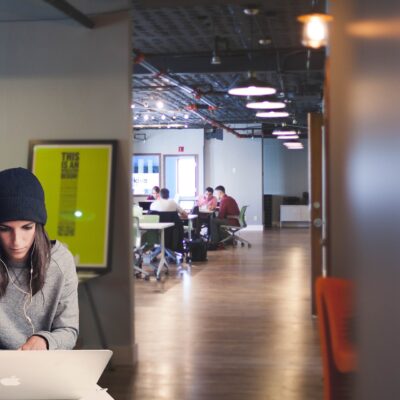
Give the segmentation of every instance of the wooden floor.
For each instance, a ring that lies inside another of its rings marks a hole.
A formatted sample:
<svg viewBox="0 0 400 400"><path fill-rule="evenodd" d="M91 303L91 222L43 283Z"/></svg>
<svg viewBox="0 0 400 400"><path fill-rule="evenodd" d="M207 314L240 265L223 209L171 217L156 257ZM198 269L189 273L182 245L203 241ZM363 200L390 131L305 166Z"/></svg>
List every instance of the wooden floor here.
<svg viewBox="0 0 400 400"><path fill-rule="evenodd" d="M322 400L322 376L319 354L319 347L315 321L310 317L309 256L309 231L305 229L287 229L244 233L243 236L252 242L253 248L237 248L209 253L209 261L194 268L191 275L185 273L178 279L174 274L164 283L136 281L136 341L139 347L139 362L136 371L120 369L105 374L101 384L109 387L109 392L117 400L297 400Z"/></svg>

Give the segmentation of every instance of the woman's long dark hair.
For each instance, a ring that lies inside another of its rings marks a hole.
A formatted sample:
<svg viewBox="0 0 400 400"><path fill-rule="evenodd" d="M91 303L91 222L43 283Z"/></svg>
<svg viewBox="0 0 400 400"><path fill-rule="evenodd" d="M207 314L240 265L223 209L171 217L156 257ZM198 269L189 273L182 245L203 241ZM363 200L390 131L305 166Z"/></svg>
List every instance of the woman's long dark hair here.
<svg viewBox="0 0 400 400"><path fill-rule="evenodd" d="M46 270L50 260L51 243L45 230L43 224L36 223L35 235L34 242L30 251L30 255L27 261L27 274L29 274L30 264L32 262L33 271L32 276L32 295L34 295L43 288L45 282ZM0 264L0 298L4 296L9 282L9 277L7 272L3 265ZM0 257L4 260L4 255L0 246Z"/></svg>

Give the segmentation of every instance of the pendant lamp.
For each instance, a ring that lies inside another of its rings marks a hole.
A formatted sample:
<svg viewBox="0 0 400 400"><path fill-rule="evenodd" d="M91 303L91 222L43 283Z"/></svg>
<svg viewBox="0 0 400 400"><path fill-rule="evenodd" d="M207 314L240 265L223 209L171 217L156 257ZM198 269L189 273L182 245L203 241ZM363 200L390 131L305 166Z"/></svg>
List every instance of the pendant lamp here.
<svg viewBox="0 0 400 400"><path fill-rule="evenodd" d="M286 107L286 103L281 100L283 99L279 99L274 96L269 97L257 99L251 99L247 102L246 107L252 109L265 109L269 110L278 109L282 109Z"/></svg>
<svg viewBox="0 0 400 400"><path fill-rule="evenodd" d="M228 94L239 96L262 96L274 94L276 93L276 89L270 84L266 82L260 80L255 77L254 73L250 73L249 78L239 83L228 90Z"/></svg>

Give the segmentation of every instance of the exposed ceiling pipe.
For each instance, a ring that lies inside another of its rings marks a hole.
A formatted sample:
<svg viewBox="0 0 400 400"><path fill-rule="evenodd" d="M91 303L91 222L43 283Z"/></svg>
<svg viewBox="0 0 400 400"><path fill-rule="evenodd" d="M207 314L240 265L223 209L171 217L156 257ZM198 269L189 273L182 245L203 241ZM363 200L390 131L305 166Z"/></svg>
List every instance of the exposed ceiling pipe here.
<svg viewBox="0 0 400 400"><path fill-rule="evenodd" d="M236 130L216 120L206 116L201 113L197 111L192 111L193 113L212 125L216 127L221 128L237 137L238 138L244 139L255 138L261 138L264 136L262 135L253 135L255 134L250 135L242 134L240 133Z"/></svg>
<svg viewBox="0 0 400 400"><path fill-rule="evenodd" d="M163 72L152 64L145 60L145 56L140 52L136 51L135 58L135 62L139 64L150 72L164 79L173 84L182 90L186 95L194 97L200 101L212 107L218 107L215 103L208 99L204 96L197 90L193 88L182 83L178 80L167 73Z"/></svg>
<svg viewBox="0 0 400 400"><path fill-rule="evenodd" d="M185 94L197 97L198 93L195 89L183 84L177 80L166 73L164 73L160 70L145 60L144 56L140 53L136 51L136 62L145 68L150 72L168 79L169 83L173 83L182 90ZM195 110L190 111L202 119L214 126L221 128L239 138L245 139L258 137L261 138L264 136L260 135L248 135L242 134L230 127ZM212 107L217 107L217 105L202 95L198 100Z"/></svg>

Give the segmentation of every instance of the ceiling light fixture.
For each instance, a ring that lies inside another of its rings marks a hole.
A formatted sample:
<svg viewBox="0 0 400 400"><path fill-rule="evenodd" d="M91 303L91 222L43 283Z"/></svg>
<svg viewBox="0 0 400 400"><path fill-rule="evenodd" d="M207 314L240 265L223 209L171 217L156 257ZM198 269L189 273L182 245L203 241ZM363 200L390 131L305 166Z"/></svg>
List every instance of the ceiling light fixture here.
<svg viewBox="0 0 400 400"><path fill-rule="evenodd" d="M249 16L254 16L258 14L260 10L257 5L249 5L243 9L244 14L245 14Z"/></svg>
<svg viewBox="0 0 400 400"><path fill-rule="evenodd" d="M187 119L185 120L189 119L189 114L185 114L184 117L184 119Z"/></svg>
<svg viewBox="0 0 400 400"><path fill-rule="evenodd" d="M255 109L281 109L286 107L286 105L284 102L272 101L253 101L246 104L247 109L248 108Z"/></svg>
<svg viewBox="0 0 400 400"><path fill-rule="evenodd" d="M163 114L161 117L162 120L165 120L166 118L165 114L164 116Z"/></svg>
<svg viewBox="0 0 400 400"><path fill-rule="evenodd" d="M302 143L298 142L284 142L283 145L289 149L302 149L304 148Z"/></svg>
<svg viewBox="0 0 400 400"><path fill-rule="evenodd" d="M275 130L271 133L274 135L282 136L283 135L296 135L297 133L297 131L293 130Z"/></svg>
<svg viewBox="0 0 400 400"><path fill-rule="evenodd" d="M264 38L260 38L258 41L259 44L263 46L267 46L271 44L272 44L272 39L270 37L266 37Z"/></svg>
<svg viewBox="0 0 400 400"><path fill-rule="evenodd" d="M303 25L302 38L302 44L306 47L310 47L316 49L320 48L327 45L328 41L328 37L329 31L328 26L329 22L333 20L332 16L325 13L311 13L309 14L302 15L297 18Z"/></svg>
<svg viewBox="0 0 400 400"><path fill-rule="evenodd" d="M156 105L158 109L163 109L164 107L164 103L160 100L156 102Z"/></svg>
<svg viewBox="0 0 400 400"><path fill-rule="evenodd" d="M283 135L281 136L277 136L277 139L290 140L295 139L299 139L299 135Z"/></svg>
<svg viewBox="0 0 400 400"><path fill-rule="evenodd" d="M263 118L281 118L288 117L289 115L289 113L284 111L278 111L280 112L273 111L269 111L267 112L258 112L256 113L256 117Z"/></svg>
<svg viewBox="0 0 400 400"><path fill-rule="evenodd" d="M144 120L147 121L149 120L149 115L147 114L146 113L143 117Z"/></svg>
<svg viewBox="0 0 400 400"><path fill-rule="evenodd" d="M211 60L211 64L214 65L220 65L222 63L221 59L218 54L214 51L213 50L213 54Z"/></svg>
<svg viewBox="0 0 400 400"><path fill-rule="evenodd" d="M275 94L276 90L272 85L267 82L262 81L256 78L253 73L250 73L250 77L244 81L240 82L236 85L228 90L228 93L232 95L243 96L261 96Z"/></svg>

